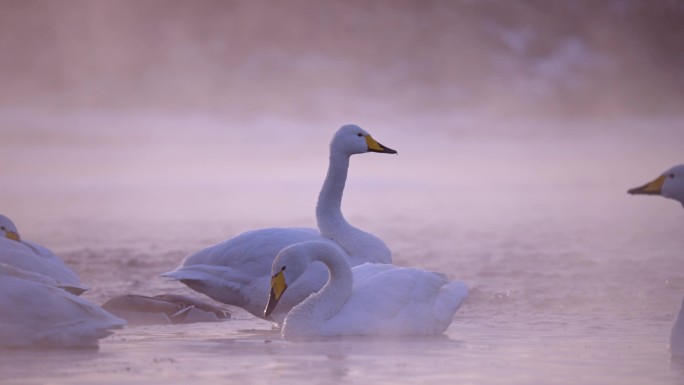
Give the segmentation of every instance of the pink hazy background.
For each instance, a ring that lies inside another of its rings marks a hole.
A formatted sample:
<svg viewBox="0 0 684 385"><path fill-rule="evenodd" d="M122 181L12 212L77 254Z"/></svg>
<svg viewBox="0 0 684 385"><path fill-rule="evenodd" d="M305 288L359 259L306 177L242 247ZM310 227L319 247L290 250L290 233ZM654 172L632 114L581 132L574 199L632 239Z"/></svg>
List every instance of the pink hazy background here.
<svg viewBox="0 0 684 385"><path fill-rule="evenodd" d="M425 211L415 201L433 200L426 192L443 191L445 204L487 211L492 200L516 203L563 191L600 188L621 199L625 189L680 161L683 132L681 116L684 99L684 5L677 1L326 1L63 1L0 1L0 193L4 212L24 225L67 218L184 220L189 217L222 219L253 218L311 223L315 198L325 171L328 138L344 123L359 123L385 145L398 149L399 157L367 156L355 158L350 175L358 190L348 189L345 206L350 216L370 211L395 212L396 203L371 208L364 196L374 191L396 191L403 210Z"/></svg>

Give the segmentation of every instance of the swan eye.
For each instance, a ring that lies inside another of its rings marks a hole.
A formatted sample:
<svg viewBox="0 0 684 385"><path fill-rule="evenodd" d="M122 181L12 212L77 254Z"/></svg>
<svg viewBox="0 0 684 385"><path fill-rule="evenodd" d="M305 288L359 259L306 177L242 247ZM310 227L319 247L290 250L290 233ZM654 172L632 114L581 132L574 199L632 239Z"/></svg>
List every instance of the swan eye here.
<svg viewBox="0 0 684 385"><path fill-rule="evenodd" d="M286 269L286 268L284 265L281 269L281 271L285 271Z"/></svg>
<svg viewBox="0 0 684 385"><path fill-rule="evenodd" d="M7 229L3 226L0 226L0 229L4 231L5 230Z"/></svg>
<svg viewBox="0 0 684 385"><path fill-rule="evenodd" d="M358 133L357 135L358 137L362 137L364 135L362 133Z"/></svg>
<svg viewBox="0 0 684 385"><path fill-rule="evenodd" d="M671 173L668 175L669 177L674 179L675 178L675 174L673 173Z"/></svg>

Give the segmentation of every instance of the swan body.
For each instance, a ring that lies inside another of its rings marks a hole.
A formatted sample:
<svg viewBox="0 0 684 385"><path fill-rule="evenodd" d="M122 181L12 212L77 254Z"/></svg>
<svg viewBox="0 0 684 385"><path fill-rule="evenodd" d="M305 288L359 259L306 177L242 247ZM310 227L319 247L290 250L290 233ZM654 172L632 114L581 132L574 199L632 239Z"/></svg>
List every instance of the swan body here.
<svg viewBox="0 0 684 385"><path fill-rule="evenodd" d="M318 229L308 228L268 228L245 232L235 237L187 256L178 269L161 275L181 281L189 287L220 302L241 307L258 317L264 318L263 312L269 291L270 271L273 260L280 250L289 245L310 241L322 241L337 247L347 258L347 262L353 266L366 262L391 263L391 252L380 238L354 227L347 222L341 212L341 203L351 155L368 152L391 153L397 152L376 142L366 131L355 125L344 125L336 132L330 144L329 168L317 201L316 214ZM324 284L326 276L323 266L310 270L302 279L283 299L282 307L270 315L269 319L275 322L282 322L288 310Z"/></svg>
<svg viewBox="0 0 684 385"><path fill-rule="evenodd" d="M98 340L111 334L112 329L123 327L126 322L113 316L98 306L82 298L78 297L50 284L50 278L31 272L27 272L7 264L0 263L0 347L96 347Z"/></svg>
<svg viewBox="0 0 684 385"><path fill-rule="evenodd" d="M102 308L132 324L172 324L202 322L218 322L224 319L230 318L230 314L224 310L203 302L186 296L170 294L164 294L152 297L140 295L125 295L114 297L103 304Z"/></svg>
<svg viewBox="0 0 684 385"><path fill-rule="evenodd" d="M467 296L469 288L461 281L450 281L444 274L411 268L403 268L388 264L376 264L368 263L350 268L340 250L324 242L313 241L288 246L279 253L272 266L271 294L265 313L269 313L278 307L280 297L311 267L320 262L329 270L329 279L323 288L292 308L286 317L281 331L284 338L323 336L361 335L427 335L443 333L451 323L455 314Z"/></svg>
<svg viewBox="0 0 684 385"><path fill-rule="evenodd" d="M658 195L678 201L684 206L684 163L673 167L664 172L657 178L645 185L628 190L628 193L634 195ZM671 332L670 341L670 351L673 356L684 357L684 299Z"/></svg>
<svg viewBox="0 0 684 385"><path fill-rule="evenodd" d="M79 295L90 288L81 283L75 272L64 263L61 259L48 249L36 243L21 239L18 230L12 221L4 215L0 215L0 263L5 263L26 271L37 273L49 277L55 281L55 285L72 293L72 294Z"/></svg>

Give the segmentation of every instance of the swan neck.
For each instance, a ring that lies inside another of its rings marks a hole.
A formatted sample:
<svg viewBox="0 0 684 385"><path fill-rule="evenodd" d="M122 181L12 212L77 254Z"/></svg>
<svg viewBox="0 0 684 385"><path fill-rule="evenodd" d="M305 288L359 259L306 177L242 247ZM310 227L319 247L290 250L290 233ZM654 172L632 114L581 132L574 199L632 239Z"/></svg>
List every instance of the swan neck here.
<svg viewBox="0 0 684 385"><path fill-rule="evenodd" d="M316 210L316 215L319 229L324 232L331 226L341 223L345 224L347 223L342 214L341 209L341 203L347 177L350 157L347 155L331 152L329 160L329 165L326 177L319 195Z"/></svg>
<svg viewBox="0 0 684 385"><path fill-rule="evenodd" d="M321 262L327 267L329 274L329 278L327 282L321 290L309 298L312 302L316 302L316 308L320 309L319 315L322 322L337 314L352 294L353 286L353 275L351 269L343 256L338 252L326 247L326 251L317 253L312 260Z"/></svg>
<svg viewBox="0 0 684 385"><path fill-rule="evenodd" d="M316 250L311 260L313 262L318 261L323 263L329 271L329 276L328 280L321 290L313 294L304 301L293 308L286 318L283 333L290 335L300 335L317 334L325 322L337 314L351 296L353 289L353 275L351 269L343 256L336 250L331 249L327 244Z"/></svg>
<svg viewBox="0 0 684 385"><path fill-rule="evenodd" d="M331 249L326 244L326 247L329 251L317 254L313 260L321 262L326 266L329 272L329 280L321 291L322 294L324 290L331 291L342 292L348 294L344 299L346 301L351 294L353 283L353 275L350 267L344 256L341 255L338 251Z"/></svg>

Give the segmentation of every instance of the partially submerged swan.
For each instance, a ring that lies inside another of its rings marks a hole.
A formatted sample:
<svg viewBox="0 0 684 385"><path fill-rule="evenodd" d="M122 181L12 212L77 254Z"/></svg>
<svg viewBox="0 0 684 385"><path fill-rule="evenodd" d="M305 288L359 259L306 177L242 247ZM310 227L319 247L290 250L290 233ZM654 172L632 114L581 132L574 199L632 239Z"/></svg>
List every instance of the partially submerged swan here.
<svg viewBox="0 0 684 385"><path fill-rule="evenodd" d="M55 280L55 285L68 291L73 294L79 295L90 288L81 283L75 272L64 263L61 259L48 249L38 244L22 239L14 223L6 216L0 214L0 263L5 263L16 267L20 269L44 275Z"/></svg>
<svg viewBox="0 0 684 385"><path fill-rule="evenodd" d="M45 277L39 274L24 271L8 264L0 263L0 346L5 348L26 347L97 347L98 340L111 334L113 329L122 327L127 323L123 320L115 317L91 302L71 294L50 284L43 281Z"/></svg>
<svg viewBox="0 0 684 385"><path fill-rule="evenodd" d="M302 275L308 267L316 262L322 262L329 271L329 279L323 288L290 310L284 321L281 333L286 338L317 336L366 335L426 335L443 333L451 323L455 313L467 296L468 288L463 282L449 280L443 274L412 268L403 268L388 264L364 264L350 269L341 252L327 243L314 241L289 246L282 250L276 258L272 267L271 293L265 312L266 316L279 306L279 300Z"/></svg>
<svg viewBox="0 0 684 385"><path fill-rule="evenodd" d="M328 172L319 195L316 210L317 228L268 228L247 232L188 256L176 270L161 275L179 280L191 288L220 302L241 307L258 317L264 317L263 311L269 291L270 271L273 260L279 251L288 245L315 240L327 242L348 258L347 262L352 266L367 262L391 263L391 252L380 238L354 227L347 222L341 212L341 203L351 155L369 152L393 154L397 152L380 144L365 131L356 125L344 125L336 132L331 142ZM316 269L311 269L282 299L279 309L273 312L268 319L281 323L288 310L325 283L325 270L320 266Z"/></svg>
<svg viewBox="0 0 684 385"><path fill-rule="evenodd" d="M684 206L684 163L673 167L663 173L656 179L642 186L628 190L628 194L637 195L641 194L650 195L658 195L678 201ZM670 351L673 356L684 357L684 299L671 332L670 341Z"/></svg>
<svg viewBox="0 0 684 385"><path fill-rule="evenodd" d="M200 322L216 322L230 318L230 313L224 310L203 302L186 296L170 294L163 294L152 297L140 295L124 295L112 298L101 306L114 315L123 319L132 324L176 324Z"/></svg>

